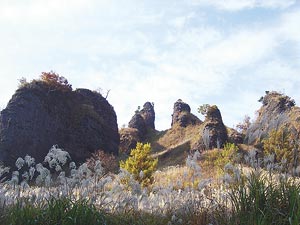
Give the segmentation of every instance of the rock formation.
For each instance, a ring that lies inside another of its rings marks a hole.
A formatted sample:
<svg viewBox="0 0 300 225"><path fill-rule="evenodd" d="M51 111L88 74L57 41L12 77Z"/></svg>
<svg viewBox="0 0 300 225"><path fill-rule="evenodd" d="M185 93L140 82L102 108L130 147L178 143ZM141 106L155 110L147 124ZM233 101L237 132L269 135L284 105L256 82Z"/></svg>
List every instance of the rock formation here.
<svg viewBox="0 0 300 225"><path fill-rule="evenodd" d="M231 143L238 144L242 144L244 142L244 138L242 133L240 133L234 129L230 128L228 128L228 141Z"/></svg>
<svg viewBox="0 0 300 225"><path fill-rule="evenodd" d="M207 110L206 117L203 124L203 128L201 132L202 136L202 141L206 149L209 149L218 147L222 147L228 140L227 130L222 120L222 117L220 111L216 105L211 105L213 106L209 106Z"/></svg>
<svg viewBox="0 0 300 225"><path fill-rule="evenodd" d="M143 117L145 124L146 128L149 128L155 130L155 118L154 103L147 102L143 105L143 109L140 111L140 115Z"/></svg>
<svg viewBox="0 0 300 225"><path fill-rule="evenodd" d="M295 101L288 96L274 91L266 91L265 96L261 97L259 101L264 105L258 110L258 115L256 121L251 124L246 133L245 142L247 144L255 144L260 145L261 140L265 138L271 130L276 129L284 125L289 131L293 132L297 135L300 131L300 108L295 105Z"/></svg>
<svg viewBox="0 0 300 225"><path fill-rule="evenodd" d="M107 152L111 153L118 154L119 141L119 137L116 114L113 108L101 94L85 89L78 89L74 91L61 89L46 82L39 80L35 80L18 89L12 97L7 106L1 113L0 118L0 160L9 165L13 165L14 161L19 157L23 157L27 154L32 156L38 161L42 161L52 145L56 144L60 147L69 152L73 160L80 162L84 161L90 154L98 149L102 149Z"/></svg>
<svg viewBox="0 0 300 225"><path fill-rule="evenodd" d="M155 131L155 118L154 103L146 102L141 110L137 109L134 115L131 119L128 124L128 128L122 128L120 131L120 151L129 154L131 149L135 148L137 143L141 141L145 141L146 137L149 132Z"/></svg>
<svg viewBox="0 0 300 225"><path fill-rule="evenodd" d="M142 141L145 137L145 136L149 130L155 130L155 126L154 121L155 123L155 117L154 104L149 102L147 102L143 105L143 109L141 110L137 110L135 113L135 114L130 121L128 125L129 128L134 128L138 130L140 138Z"/></svg>
<svg viewBox="0 0 300 225"><path fill-rule="evenodd" d="M181 127L186 127L189 125L193 125L200 124L201 122L201 120L191 113L191 110L189 105L181 100L182 99L178 99L174 104L172 117L172 121L171 125L172 127L176 124L177 124Z"/></svg>
<svg viewBox="0 0 300 225"><path fill-rule="evenodd" d="M129 128L132 128L137 130L139 135L142 140L145 135L146 135L147 131L147 127L144 119L140 113L138 112L139 113L135 113L135 114L130 121L128 125Z"/></svg>
<svg viewBox="0 0 300 225"><path fill-rule="evenodd" d="M133 150L136 146L137 142L140 142L141 140L140 135L138 129L134 128L123 128L119 131L120 135L120 152L124 153L128 155L129 155L132 148Z"/></svg>

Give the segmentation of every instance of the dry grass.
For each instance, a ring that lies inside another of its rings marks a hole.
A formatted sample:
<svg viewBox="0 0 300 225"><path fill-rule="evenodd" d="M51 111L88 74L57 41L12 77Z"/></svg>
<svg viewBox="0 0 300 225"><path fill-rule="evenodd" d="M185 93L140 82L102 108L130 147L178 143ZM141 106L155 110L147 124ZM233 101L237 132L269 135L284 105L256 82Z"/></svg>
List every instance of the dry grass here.
<svg viewBox="0 0 300 225"><path fill-rule="evenodd" d="M196 142L199 138L200 137L199 132L201 125L192 125L185 127L180 127L179 125L175 125L175 126L168 130L165 135L162 136L157 142L157 143L166 148L173 148L177 145L188 142L191 142L191 145L195 144Z"/></svg>
<svg viewBox="0 0 300 225"><path fill-rule="evenodd" d="M179 165L184 165L186 157L190 153L190 149L196 144L200 137L199 132L201 125L191 125L184 128L179 126L180 125L175 125L170 129L166 131L158 133L154 136L152 136L152 142L150 142L152 147L153 156L158 157L159 161L158 168L162 168L170 166Z"/></svg>
<svg viewBox="0 0 300 225"><path fill-rule="evenodd" d="M181 182L185 183L184 178L186 177L185 175L189 172L187 167L185 166L181 166L177 165L179 166L171 166L167 167L160 171L160 170L155 172L154 175L155 184L156 183L160 184L160 186L164 187L168 187L171 183L179 189L180 189L182 185L179 183Z"/></svg>

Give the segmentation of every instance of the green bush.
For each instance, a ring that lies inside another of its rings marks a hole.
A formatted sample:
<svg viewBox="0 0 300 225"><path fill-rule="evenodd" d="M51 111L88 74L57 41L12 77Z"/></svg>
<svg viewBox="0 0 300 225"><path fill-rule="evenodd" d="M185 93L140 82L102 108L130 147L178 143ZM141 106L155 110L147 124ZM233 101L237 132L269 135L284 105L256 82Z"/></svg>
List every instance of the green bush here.
<svg viewBox="0 0 300 225"><path fill-rule="evenodd" d="M68 198L53 198L44 204L37 205L33 204L28 201L21 200L16 204L7 209L7 212L2 222L3 224L18 225L52 225L54 224L67 225L106 224L105 221L104 215L101 211L97 210L95 206L91 204L86 200L81 200L73 201Z"/></svg>
<svg viewBox="0 0 300 225"><path fill-rule="evenodd" d="M267 174L253 172L247 176L242 176L241 180L228 188L229 196L229 200L232 207L228 224L238 224L251 225L255 224L260 225L278 224L285 225L298 225L300 220L300 186L295 180L282 178L278 180L269 181Z"/></svg>
<svg viewBox="0 0 300 225"><path fill-rule="evenodd" d="M156 159L152 158L150 154L151 152L151 146L148 142L147 144L137 143L136 148L131 150L130 155L130 157L125 161L121 161L120 163L120 167L126 170L130 173L133 174L135 180L136 180L144 187L149 185L152 184L153 180L153 174L155 171L157 167L158 159Z"/></svg>
<svg viewBox="0 0 300 225"><path fill-rule="evenodd" d="M228 163L234 163L237 157L238 151L238 146L232 143L225 143L223 149L217 149L211 150L205 153L204 158L204 166L213 167L217 169L219 173L222 173L223 171L224 166Z"/></svg>

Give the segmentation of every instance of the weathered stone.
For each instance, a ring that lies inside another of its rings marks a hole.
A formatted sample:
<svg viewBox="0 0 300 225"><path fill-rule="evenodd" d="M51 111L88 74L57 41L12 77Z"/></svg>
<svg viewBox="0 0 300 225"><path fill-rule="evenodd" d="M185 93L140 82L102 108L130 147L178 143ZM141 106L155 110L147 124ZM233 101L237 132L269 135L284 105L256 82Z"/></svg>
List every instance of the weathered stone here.
<svg viewBox="0 0 300 225"><path fill-rule="evenodd" d="M139 111L138 109L135 113L135 114L130 121L128 125L129 128L133 128L137 129L139 134L140 140L144 140L146 136L148 131L155 130L155 118L154 103L147 102L143 105L143 109Z"/></svg>
<svg viewBox="0 0 300 225"><path fill-rule="evenodd" d="M259 101L264 105L258 110L258 115L256 121L251 124L246 133L245 142L247 144L254 144L261 148L261 140L267 137L270 132L275 129L276 130L280 128L281 126L285 126L288 130L296 135L300 132L300 108L295 105L295 101L288 96L274 91L266 91L266 96L261 97Z"/></svg>
<svg viewBox="0 0 300 225"><path fill-rule="evenodd" d="M140 112L140 114L143 118L145 122L146 127L155 130L155 118L154 103L147 102L143 105L143 109Z"/></svg>
<svg viewBox="0 0 300 225"><path fill-rule="evenodd" d="M135 114L130 121L128 125L129 128L133 128L138 130L140 136L142 139L147 132L147 129L144 118L142 117L140 113L135 113Z"/></svg>
<svg viewBox="0 0 300 225"><path fill-rule="evenodd" d="M238 144L242 144L244 139L243 134L238 132L239 131L233 130L235 129L230 129L230 132L228 134L228 141L231 143Z"/></svg>
<svg viewBox="0 0 300 225"><path fill-rule="evenodd" d="M13 165L14 161L19 157L23 157L27 154L33 156L38 161L42 161L52 145L56 144L60 147L69 152L73 160L80 162L84 161L93 152L98 149L102 149L109 153L118 154L119 138L116 114L113 108L101 94L85 89L78 89L75 91L65 91L55 88L43 81L34 81L17 90L5 109L1 112L0 121L0 160L9 165Z"/></svg>
<svg viewBox="0 0 300 225"><path fill-rule="evenodd" d="M172 117L172 121L171 125L172 127L176 124L177 124L182 127L186 127L189 125L195 125L201 123L201 120L191 113L191 110L189 105L181 100L181 98L174 103L174 105Z"/></svg>
<svg viewBox="0 0 300 225"><path fill-rule="evenodd" d="M227 130L222 120L222 117L220 111L216 105L211 105L208 109L206 117L204 121L202 133L202 139L204 143L205 147L211 149L211 148L222 147L228 140Z"/></svg>
<svg viewBox="0 0 300 225"><path fill-rule="evenodd" d="M120 131L120 152L122 152L128 155L130 154L131 149L132 149L136 148L137 141L138 142L142 141L141 140L139 132L136 128L122 128Z"/></svg>

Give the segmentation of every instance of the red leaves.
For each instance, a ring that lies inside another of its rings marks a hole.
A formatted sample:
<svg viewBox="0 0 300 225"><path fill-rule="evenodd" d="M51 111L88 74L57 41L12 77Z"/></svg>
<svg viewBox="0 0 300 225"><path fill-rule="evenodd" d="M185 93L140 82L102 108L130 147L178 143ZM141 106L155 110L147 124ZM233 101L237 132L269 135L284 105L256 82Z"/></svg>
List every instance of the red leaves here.
<svg viewBox="0 0 300 225"><path fill-rule="evenodd" d="M68 83L67 79L65 77L61 76L60 76L56 73L52 71L48 72L42 72L41 77L40 75L41 80L59 89L66 90L72 90L72 85Z"/></svg>

